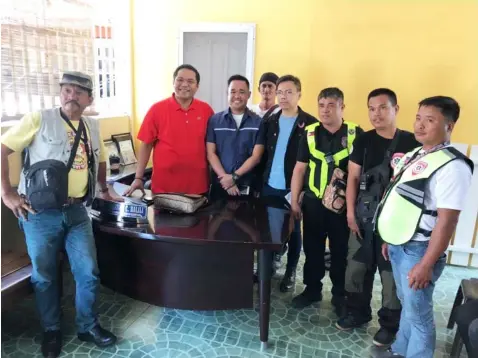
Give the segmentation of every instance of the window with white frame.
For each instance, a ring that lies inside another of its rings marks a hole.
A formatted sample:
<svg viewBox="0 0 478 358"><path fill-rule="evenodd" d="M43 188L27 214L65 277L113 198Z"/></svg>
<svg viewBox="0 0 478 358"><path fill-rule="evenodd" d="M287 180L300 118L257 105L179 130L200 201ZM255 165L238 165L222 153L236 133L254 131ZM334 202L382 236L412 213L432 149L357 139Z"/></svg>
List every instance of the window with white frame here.
<svg viewBox="0 0 478 358"><path fill-rule="evenodd" d="M59 106L59 81L63 72L67 70L81 71L94 76L94 103L84 113L91 115L108 115L113 108L117 114L121 102L117 99L117 64L115 60L114 22L111 16L118 12L110 11L106 17L105 6L111 6L111 1L99 0L0 0L2 9L1 20L1 120L17 119L27 112ZM131 86L126 81L124 86ZM121 66L125 67L124 61Z"/></svg>
<svg viewBox="0 0 478 358"><path fill-rule="evenodd" d="M95 74L96 94L96 110L100 112L111 111L117 99L116 94L116 80L115 51L114 42L112 36L112 24L110 19L106 19L105 23L101 25L96 24L95 27L94 39L95 59Z"/></svg>

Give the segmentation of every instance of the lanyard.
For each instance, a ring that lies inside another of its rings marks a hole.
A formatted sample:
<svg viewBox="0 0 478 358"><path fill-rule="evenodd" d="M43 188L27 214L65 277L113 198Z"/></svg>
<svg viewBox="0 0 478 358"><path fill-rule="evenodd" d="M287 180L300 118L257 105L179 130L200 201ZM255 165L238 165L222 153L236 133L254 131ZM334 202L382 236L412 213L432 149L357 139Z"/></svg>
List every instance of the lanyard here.
<svg viewBox="0 0 478 358"><path fill-rule="evenodd" d="M449 142L446 142L439 144L428 150L424 151L421 154L419 149L414 155L408 159L406 161L404 165L397 174L392 177L390 185L391 184L393 184L397 178L398 178L402 175L405 170L425 156L432 153L440 150L446 147L450 144Z"/></svg>

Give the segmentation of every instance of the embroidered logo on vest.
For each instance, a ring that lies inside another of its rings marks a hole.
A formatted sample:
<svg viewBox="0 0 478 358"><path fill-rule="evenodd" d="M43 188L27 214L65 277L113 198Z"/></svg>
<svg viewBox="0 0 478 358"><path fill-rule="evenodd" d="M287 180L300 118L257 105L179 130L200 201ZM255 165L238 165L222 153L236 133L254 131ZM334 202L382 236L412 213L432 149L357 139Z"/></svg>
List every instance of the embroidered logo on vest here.
<svg viewBox="0 0 478 358"><path fill-rule="evenodd" d="M390 165L391 165L392 169L395 169L396 165L397 165L404 155L404 153L394 153L392 157Z"/></svg>
<svg viewBox="0 0 478 358"><path fill-rule="evenodd" d="M422 161L418 161L414 166L412 170L412 175L417 175L423 173L425 169L426 169L428 165L426 162Z"/></svg>

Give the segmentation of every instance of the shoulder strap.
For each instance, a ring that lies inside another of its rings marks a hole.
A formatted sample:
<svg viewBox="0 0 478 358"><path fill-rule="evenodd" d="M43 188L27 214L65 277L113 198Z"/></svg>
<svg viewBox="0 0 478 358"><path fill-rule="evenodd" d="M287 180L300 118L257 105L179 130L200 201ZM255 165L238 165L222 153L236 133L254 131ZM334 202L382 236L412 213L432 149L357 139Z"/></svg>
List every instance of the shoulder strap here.
<svg viewBox="0 0 478 358"><path fill-rule="evenodd" d="M454 147L445 147L447 148L443 148L448 151L456 157L460 159L463 159L465 162L470 168L473 175L474 169L474 164L472 160L470 159L465 155Z"/></svg>
<svg viewBox="0 0 478 358"><path fill-rule="evenodd" d="M30 159L29 150L27 146L22 152L23 170L25 173L30 167Z"/></svg>
<svg viewBox="0 0 478 358"><path fill-rule="evenodd" d="M87 132L86 131L84 127L84 123L82 119L80 119L79 122L78 131L77 129L73 145L71 151L69 159L67 165L68 172L70 171L75 157L76 155L80 140L81 135L83 131Z"/></svg>
<svg viewBox="0 0 478 358"><path fill-rule="evenodd" d="M276 104L274 105L264 114L263 119L267 119L279 106L280 105Z"/></svg>
<svg viewBox="0 0 478 358"><path fill-rule="evenodd" d="M89 167L93 166L92 165L94 156L93 155L93 145L90 149L90 147L88 139L88 132L89 130L91 136L91 129L88 124L88 122L83 119L82 120L84 123L84 127L83 132L84 130L84 135L85 141L84 141L86 153L87 154L88 166Z"/></svg>
<svg viewBox="0 0 478 358"><path fill-rule="evenodd" d="M397 128L394 137L387 150L385 154L384 159L382 163L382 165L387 166L389 165L390 161L398 143L398 141L400 134L401 130Z"/></svg>
<svg viewBox="0 0 478 358"><path fill-rule="evenodd" d="M365 166L367 154L367 149L365 145L363 156L361 170L361 174L362 176L365 172Z"/></svg>

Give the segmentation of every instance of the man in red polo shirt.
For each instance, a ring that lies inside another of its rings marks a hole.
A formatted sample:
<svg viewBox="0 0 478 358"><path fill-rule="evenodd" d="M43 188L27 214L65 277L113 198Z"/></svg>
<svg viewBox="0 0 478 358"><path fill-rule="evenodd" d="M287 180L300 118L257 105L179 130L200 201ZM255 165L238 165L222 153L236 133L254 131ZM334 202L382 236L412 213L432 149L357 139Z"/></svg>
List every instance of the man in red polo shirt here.
<svg viewBox="0 0 478 358"><path fill-rule="evenodd" d="M151 107L145 117L138 134L138 138L141 142L139 149L138 160L135 178L130 188L124 195L129 195L137 189L144 190L144 171L150 157L151 151L154 147L153 158L152 190L153 194L172 192L190 194L203 194L209 191L209 172L206 153L206 143L205 139L208 120L214 113L211 107L206 103L194 98L199 86L200 78L199 72L191 65L183 64L174 71L174 93L171 97L156 103Z"/></svg>

